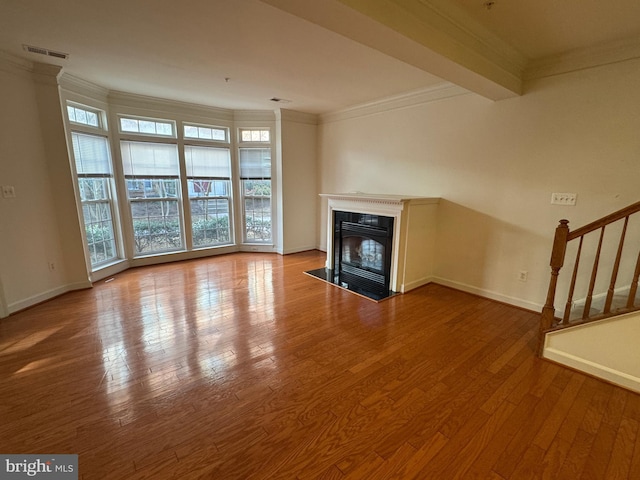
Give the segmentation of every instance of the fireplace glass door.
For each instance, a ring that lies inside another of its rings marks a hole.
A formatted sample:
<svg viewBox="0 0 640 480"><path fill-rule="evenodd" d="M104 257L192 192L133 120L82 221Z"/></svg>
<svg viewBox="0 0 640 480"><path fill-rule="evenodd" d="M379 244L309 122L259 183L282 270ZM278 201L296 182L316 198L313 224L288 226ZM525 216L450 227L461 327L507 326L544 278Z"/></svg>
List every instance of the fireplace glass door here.
<svg viewBox="0 0 640 480"><path fill-rule="evenodd" d="M349 289L382 296L389 295L393 228L393 217L389 217L351 212L334 211L334 272L339 284Z"/></svg>

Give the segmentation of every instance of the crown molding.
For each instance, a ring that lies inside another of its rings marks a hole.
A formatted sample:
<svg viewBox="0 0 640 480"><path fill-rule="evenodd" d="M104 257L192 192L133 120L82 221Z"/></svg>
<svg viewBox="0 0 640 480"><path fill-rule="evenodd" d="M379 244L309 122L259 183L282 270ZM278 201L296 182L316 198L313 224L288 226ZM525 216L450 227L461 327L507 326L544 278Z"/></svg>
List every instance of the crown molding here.
<svg viewBox="0 0 640 480"><path fill-rule="evenodd" d="M294 122L297 123L311 125L317 125L319 121L318 119L318 115L316 114L309 113L285 109L280 109L276 111L276 118L282 121Z"/></svg>
<svg viewBox="0 0 640 480"><path fill-rule="evenodd" d="M0 50L0 69L1 69L9 73L20 74L29 73L33 72L34 66L33 62L11 54L5 51Z"/></svg>
<svg viewBox="0 0 640 480"><path fill-rule="evenodd" d="M319 115L319 123L323 124L376 114L399 109L412 107L472 93L461 87L447 82L424 89L386 98L340 110Z"/></svg>
<svg viewBox="0 0 640 480"><path fill-rule="evenodd" d="M260 0L263 2L353 40L429 73L493 100L514 97L522 93L522 74L528 59L449 0L318 0L314 1L286 0Z"/></svg>
<svg viewBox="0 0 640 480"><path fill-rule="evenodd" d="M109 91L108 97L108 101L110 105L128 108L133 108L162 113L168 112L177 112L181 114L209 118L213 118L226 121L233 121L233 110L206 106L184 102L176 101L118 91Z"/></svg>
<svg viewBox="0 0 640 480"><path fill-rule="evenodd" d="M63 67L57 65L34 62L33 67L32 75L36 83L59 87L59 80L63 71Z"/></svg>
<svg viewBox="0 0 640 480"><path fill-rule="evenodd" d="M483 57L520 77L522 72L526 66L528 59L510 44L506 42L476 20L450 0L391 0L401 5L408 5L419 3L424 10L420 16L422 20L436 25L439 30L458 43L471 50L475 51ZM437 23L433 22L434 17L438 19Z"/></svg>
<svg viewBox="0 0 640 480"><path fill-rule="evenodd" d="M574 50L560 54L546 57L532 61L527 67L524 74L524 80L530 80L553 76L596 67L640 58L640 37L633 38L609 43L588 48Z"/></svg>
<svg viewBox="0 0 640 480"><path fill-rule="evenodd" d="M92 99L101 101L106 103L109 95L109 90L106 88L96 84L64 72L63 72L59 80L59 83L62 89L68 92Z"/></svg>
<svg viewBox="0 0 640 480"><path fill-rule="evenodd" d="M233 120L237 122L241 122L245 121L254 123L258 121L268 122L272 122L276 120L276 112L272 110L233 110Z"/></svg>

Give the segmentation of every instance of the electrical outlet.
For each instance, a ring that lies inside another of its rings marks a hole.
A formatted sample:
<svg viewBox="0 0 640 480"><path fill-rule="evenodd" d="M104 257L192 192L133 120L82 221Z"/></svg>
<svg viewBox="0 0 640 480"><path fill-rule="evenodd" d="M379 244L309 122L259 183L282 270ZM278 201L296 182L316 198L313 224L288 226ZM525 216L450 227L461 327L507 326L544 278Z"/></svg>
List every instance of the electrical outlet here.
<svg viewBox="0 0 640 480"><path fill-rule="evenodd" d="M524 271L520 271L518 275L518 280L522 282L526 282L528 278L528 272L523 270Z"/></svg>
<svg viewBox="0 0 640 480"><path fill-rule="evenodd" d="M576 203L577 194L573 193L552 193L551 204L571 206L574 206Z"/></svg>

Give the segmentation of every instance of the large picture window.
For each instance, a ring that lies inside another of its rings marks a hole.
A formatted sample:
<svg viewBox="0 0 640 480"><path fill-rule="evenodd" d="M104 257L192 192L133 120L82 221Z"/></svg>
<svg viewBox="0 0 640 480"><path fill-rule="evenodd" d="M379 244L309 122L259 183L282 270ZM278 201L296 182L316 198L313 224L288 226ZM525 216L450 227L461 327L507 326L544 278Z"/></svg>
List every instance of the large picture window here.
<svg viewBox="0 0 640 480"><path fill-rule="evenodd" d="M270 243L272 239L271 176L271 148L251 148L241 147L239 151L240 176L243 212L243 219L244 241L248 243Z"/></svg>
<svg viewBox="0 0 640 480"><path fill-rule="evenodd" d="M231 162L229 148L222 148L195 146L186 145L185 150L185 157L189 198L191 213L193 248L199 248L231 243L232 239L231 232Z"/></svg>
<svg viewBox="0 0 640 480"><path fill-rule="evenodd" d="M67 117L72 127L71 136L77 183L84 227L86 247L93 271L120 258L116 234L117 224L114 220L117 216L117 206L114 201L114 181L108 137L100 134L91 134L73 130L74 128L92 130L94 126L96 131L102 129L101 112L89 108L76 105L67 105Z"/></svg>
<svg viewBox="0 0 640 480"><path fill-rule="evenodd" d="M190 259L190 251L222 247L223 252L245 249L258 250L258 244L265 247L273 242L272 154L271 128L263 126L240 128L233 135L227 119L219 124L201 123L200 116L182 120L179 115L169 114L154 118L127 113L116 113L113 118L115 140L119 145L115 170L112 161L105 112L69 101L66 110L73 146L81 211L84 219L88 253L93 269L106 267L123 258L140 258L179 253Z"/></svg>
<svg viewBox="0 0 640 480"><path fill-rule="evenodd" d="M133 226L134 252L135 256L180 250L184 248L180 199L180 172L177 145L134 141L121 141L121 152L128 199Z"/></svg>

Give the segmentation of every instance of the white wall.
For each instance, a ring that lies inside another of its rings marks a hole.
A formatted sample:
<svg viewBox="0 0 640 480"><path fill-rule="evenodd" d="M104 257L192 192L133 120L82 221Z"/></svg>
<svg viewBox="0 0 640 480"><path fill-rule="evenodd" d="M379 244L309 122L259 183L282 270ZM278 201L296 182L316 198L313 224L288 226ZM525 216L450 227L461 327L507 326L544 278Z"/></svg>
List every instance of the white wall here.
<svg viewBox="0 0 640 480"><path fill-rule="evenodd" d="M58 204L48 165L47 145L44 138L40 122L42 93L35 83L29 66L11 63L0 59L0 103L3 107L0 117L0 185L14 185L16 196L10 199L0 198L0 284L3 288L4 312L0 309L0 314L8 314L66 291L69 283L65 253L58 223L59 215L67 214L56 210ZM49 261L56 265L52 272L49 268ZM75 217L75 207L71 212Z"/></svg>
<svg viewBox="0 0 640 480"><path fill-rule="evenodd" d="M2 55L0 59L0 101L3 106L0 118L0 185L14 186L17 197L9 199L0 198L0 318L14 312L74 289L91 287L89 266L84 256L82 229L74 196L74 186L66 140L59 82L60 67L33 63ZM281 195L277 212L281 220L276 237L279 253L290 253L315 248L317 235L316 227L317 179L316 147L317 141L317 116L298 112L279 111L279 132L276 151L279 157L278 177L273 180ZM224 110L224 114L235 121L235 126L263 124L273 126L274 112L234 112ZM188 105L189 115L202 115L223 110ZM135 97L120 94L115 97L135 106L142 102ZM67 79L70 88L84 87L84 81ZM185 259L208 254L200 251L181 254ZM174 108L181 108L181 103L157 101L158 105L169 104ZM222 253L230 249L216 249L215 253ZM183 258L175 255L170 260Z"/></svg>
<svg viewBox="0 0 640 480"><path fill-rule="evenodd" d="M281 190L279 197L281 202L282 218L280 224L282 228L282 249L279 253L286 254L308 250L315 248L317 235L316 206L318 200L317 181L317 116L286 110L281 110L278 114L280 132L278 152L281 156L280 173L279 177Z"/></svg>
<svg viewBox="0 0 640 480"><path fill-rule="evenodd" d="M565 329L547 334L543 353L544 357L565 365L607 380L615 384L626 387L640 393L640 357L637 352L640 341L640 313L633 313L597 322Z"/></svg>
<svg viewBox="0 0 640 480"><path fill-rule="evenodd" d="M567 218L577 227L639 200L640 116L640 61L636 60L533 81L526 86L526 93L518 98L493 102L471 93L371 114L369 108L359 118L354 111L324 117L319 132L320 193L335 193L355 191L440 197L437 251L435 275L443 283L537 310L544 304L549 276L549 260L553 231L559 219ZM552 191L578 193L578 201L575 207L549 205ZM319 248L326 248L325 219L319 218ZM528 272L528 282L516 280L521 269Z"/></svg>
<svg viewBox="0 0 640 480"><path fill-rule="evenodd" d="M494 103L469 92L443 100L408 104L405 95L401 109L386 101L386 111L374 114L372 109L327 115L319 127L293 114L282 116L282 130L283 254L315 246L326 248L325 206L320 203L316 194L357 191L443 197L439 206L435 276L443 283L537 310L545 299L549 273L548 263L553 231L559 218L570 218L572 227L578 226L638 200L640 132L640 60L635 60L530 82L524 96ZM15 311L59 293L89 284L81 244L81 237L66 153L57 85L42 71L37 84L30 67L0 60L0 100L4 108L0 118L0 184L16 187L16 199L0 199L0 315ZM549 205L551 192L577 192L578 206L562 207ZM307 228L307 219L316 211L316 232ZM516 279L521 269L529 272L526 284ZM57 265L53 272L47 267L50 261Z"/></svg>

